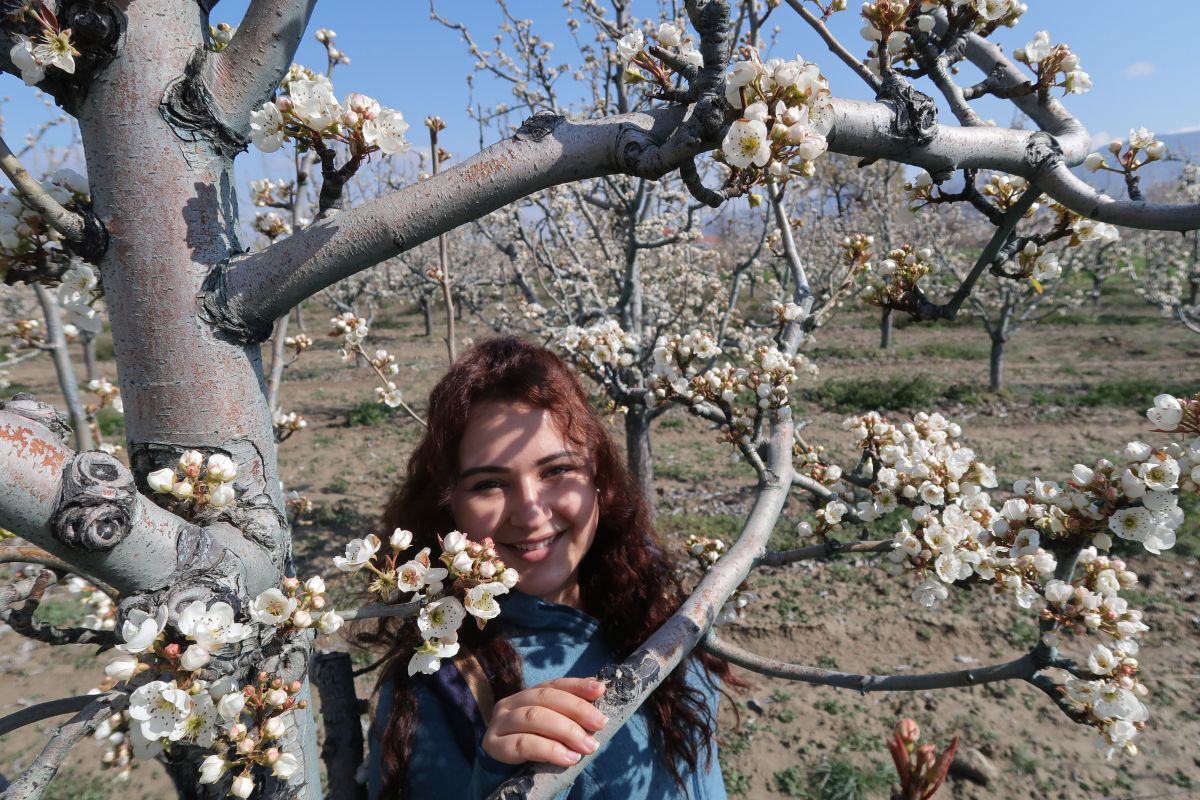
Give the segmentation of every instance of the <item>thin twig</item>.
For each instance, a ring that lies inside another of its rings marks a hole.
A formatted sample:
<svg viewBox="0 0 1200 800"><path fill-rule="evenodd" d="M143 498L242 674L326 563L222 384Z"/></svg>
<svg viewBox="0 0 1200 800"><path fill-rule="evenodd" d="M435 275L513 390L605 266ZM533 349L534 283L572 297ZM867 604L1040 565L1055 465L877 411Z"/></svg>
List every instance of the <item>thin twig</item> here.
<svg viewBox="0 0 1200 800"><path fill-rule="evenodd" d="M0 137L0 168L11 181L26 202L45 219L47 223L71 242L83 242L85 237L85 222L82 215L68 210L56 201L24 167L13 153L1 135Z"/></svg>
<svg viewBox="0 0 1200 800"><path fill-rule="evenodd" d="M876 92L880 90L882 84L879 78L874 75L838 41L828 29L824 23L803 6L801 0L787 0L788 5L808 23L825 42L829 50L838 57Z"/></svg>

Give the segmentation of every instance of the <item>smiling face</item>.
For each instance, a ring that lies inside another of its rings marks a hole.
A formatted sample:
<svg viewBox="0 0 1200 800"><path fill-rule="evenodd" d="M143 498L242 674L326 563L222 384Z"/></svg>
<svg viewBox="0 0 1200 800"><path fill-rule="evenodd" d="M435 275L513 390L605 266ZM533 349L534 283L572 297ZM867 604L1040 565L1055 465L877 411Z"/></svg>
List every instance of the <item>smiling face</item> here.
<svg viewBox="0 0 1200 800"><path fill-rule="evenodd" d="M473 408L459 446L459 470L451 496L451 510L456 526L473 539L493 538L500 558L520 573L519 590L551 601L579 607L578 567L594 541L600 507L591 466L586 454L564 436L553 416L546 410L519 403L488 401Z"/></svg>

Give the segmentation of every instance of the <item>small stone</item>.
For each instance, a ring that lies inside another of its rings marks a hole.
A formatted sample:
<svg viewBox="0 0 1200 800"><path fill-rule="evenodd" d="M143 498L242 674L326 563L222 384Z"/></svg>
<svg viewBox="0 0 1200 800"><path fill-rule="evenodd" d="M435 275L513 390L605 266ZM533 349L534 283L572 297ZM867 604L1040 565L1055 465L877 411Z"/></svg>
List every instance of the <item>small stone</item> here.
<svg viewBox="0 0 1200 800"><path fill-rule="evenodd" d="M987 786L999 779L999 771L995 764L976 748L964 748L960 747L956 752L948 772L953 776L966 779L983 786Z"/></svg>

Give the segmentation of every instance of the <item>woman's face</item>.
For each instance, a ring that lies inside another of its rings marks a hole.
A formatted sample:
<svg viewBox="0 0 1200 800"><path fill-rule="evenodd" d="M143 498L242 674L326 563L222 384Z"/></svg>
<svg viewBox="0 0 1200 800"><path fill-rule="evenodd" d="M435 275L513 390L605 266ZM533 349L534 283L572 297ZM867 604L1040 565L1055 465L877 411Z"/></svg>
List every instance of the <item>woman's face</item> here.
<svg viewBox="0 0 1200 800"><path fill-rule="evenodd" d="M519 590L551 601L579 607L578 567L593 542L597 526L599 506L590 459L566 439L550 412L519 403L492 401L479 404L471 412L458 450L459 470L451 496L451 509L456 527L473 539L493 538L500 558L520 573Z"/></svg>

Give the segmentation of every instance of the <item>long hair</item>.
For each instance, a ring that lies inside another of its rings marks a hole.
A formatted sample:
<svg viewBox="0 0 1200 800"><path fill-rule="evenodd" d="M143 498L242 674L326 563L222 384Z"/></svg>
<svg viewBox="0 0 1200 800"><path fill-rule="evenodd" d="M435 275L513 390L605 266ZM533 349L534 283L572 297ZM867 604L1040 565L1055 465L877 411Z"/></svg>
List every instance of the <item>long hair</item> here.
<svg viewBox="0 0 1200 800"><path fill-rule="evenodd" d="M656 541L646 500L571 369L550 350L514 337L500 337L478 343L458 359L430 393L427 430L409 460L405 478L390 497L383 514L384 529L405 528L413 532L415 546L437 550L437 536L454 529L449 500L458 472L458 447L474 406L489 401L521 403L548 411L564 435L592 461L599 504L598 526L593 543L578 569L582 607L598 615L603 637L618 660L627 657L678 608L684 597L674 564ZM418 724L415 689L407 674L406 663L419 639L415 626L384 618L357 636L358 641L387 647L380 683L394 686L393 711L383 728L384 797L407 798L406 769ZM682 788L681 762L696 770L702 749L710 759L709 743L717 723L701 691L685 683L686 660L645 701L651 729L666 768ZM498 700L522 689L522 660L495 624L480 631L466 624L460 631L460 645L478 658ZM740 687L728 664L703 652L692 655L712 678Z"/></svg>

